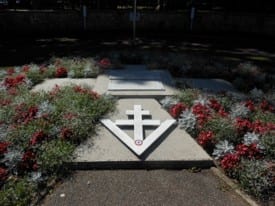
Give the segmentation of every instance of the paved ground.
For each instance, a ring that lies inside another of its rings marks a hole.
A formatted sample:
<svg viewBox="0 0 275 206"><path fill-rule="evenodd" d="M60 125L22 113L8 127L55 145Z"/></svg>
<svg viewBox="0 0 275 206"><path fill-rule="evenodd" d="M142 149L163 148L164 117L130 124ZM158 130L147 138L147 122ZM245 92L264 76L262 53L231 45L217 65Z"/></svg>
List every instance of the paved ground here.
<svg viewBox="0 0 275 206"><path fill-rule="evenodd" d="M78 171L64 182L56 187L52 194L48 195L40 206L52 206L56 205L61 206L95 206L100 205L109 206L123 206L149 205L151 206L158 205L166 206L164 205L174 206L178 205L191 206L244 206L248 205L225 184L214 175L211 170L204 170L197 173L193 173L187 170L153 170L149 171L143 170L97 170L93 171Z"/></svg>

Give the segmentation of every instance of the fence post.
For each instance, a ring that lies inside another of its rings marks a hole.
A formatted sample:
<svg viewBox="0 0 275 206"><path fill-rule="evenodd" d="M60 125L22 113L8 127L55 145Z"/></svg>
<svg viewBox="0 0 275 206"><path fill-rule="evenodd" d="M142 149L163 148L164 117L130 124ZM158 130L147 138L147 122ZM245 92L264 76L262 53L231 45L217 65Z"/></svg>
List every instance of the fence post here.
<svg viewBox="0 0 275 206"><path fill-rule="evenodd" d="M134 0L133 16L133 42L135 42L136 36L136 22L137 18L136 20L137 11L137 7L136 9L137 5L137 0Z"/></svg>
<svg viewBox="0 0 275 206"><path fill-rule="evenodd" d="M85 32L87 28L87 6L85 5L82 6L83 21L83 28Z"/></svg>

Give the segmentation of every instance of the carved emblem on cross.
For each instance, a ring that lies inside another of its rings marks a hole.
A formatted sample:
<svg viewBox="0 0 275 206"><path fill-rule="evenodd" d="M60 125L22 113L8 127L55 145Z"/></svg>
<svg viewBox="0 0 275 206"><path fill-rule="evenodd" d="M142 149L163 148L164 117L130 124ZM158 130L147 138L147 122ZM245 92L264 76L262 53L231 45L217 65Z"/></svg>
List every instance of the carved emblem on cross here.
<svg viewBox="0 0 275 206"><path fill-rule="evenodd" d="M134 105L134 110L126 110L126 114L129 116L133 116L133 119L117 120L114 122L108 119L101 119L102 124L110 130L116 137L130 148L133 152L139 156L143 154L164 132L176 122L176 120L172 119L167 120L161 123L160 120L143 119L143 116L149 116L150 112L147 110L142 110L141 105ZM132 138L127 135L124 131L119 128L119 126L133 126L134 132L134 137ZM148 137L144 138L144 126L155 126L157 127Z"/></svg>

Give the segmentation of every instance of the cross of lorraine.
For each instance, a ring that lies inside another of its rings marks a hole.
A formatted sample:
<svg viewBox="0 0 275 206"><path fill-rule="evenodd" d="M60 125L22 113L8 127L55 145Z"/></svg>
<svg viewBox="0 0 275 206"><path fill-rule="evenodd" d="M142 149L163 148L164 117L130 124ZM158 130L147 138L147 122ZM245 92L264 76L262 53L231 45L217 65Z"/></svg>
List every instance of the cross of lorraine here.
<svg viewBox="0 0 275 206"><path fill-rule="evenodd" d="M134 110L126 110L126 114L128 117L133 115L133 119L117 120L114 122L109 119L101 119L101 123L108 129L134 153L139 156L141 156L156 140L160 138L162 134L177 121L173 119L168 119L161 123L160 120L143 119L143 116L150 116L150 112L147 110L142 110L141 105L134 105ZM134 137L132 138L126 133L121 129L120 130L119 126L129 126L133 127L134 131ZM153 126L157 127L150 135L144 138L144 127L148 126Z"/></svg>

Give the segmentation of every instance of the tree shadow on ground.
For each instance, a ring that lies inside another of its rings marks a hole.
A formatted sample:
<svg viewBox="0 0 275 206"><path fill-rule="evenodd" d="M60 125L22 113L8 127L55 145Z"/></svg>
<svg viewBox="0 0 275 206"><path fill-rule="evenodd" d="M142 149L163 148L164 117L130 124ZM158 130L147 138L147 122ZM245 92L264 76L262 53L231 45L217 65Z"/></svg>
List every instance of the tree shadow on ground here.
<svg viewBox="0 0 275 206"><path fill-rule="evenodd" d="M70 57L74 56L85 57L110 55L110 53L123 52L130 57L134 57L136 53L146 53L148 59L151 54L157 54L161 53L165 56L167 52L178 54L184 54L196 56L198 55L207 58L217 57L228 62L234 63L238 63L242 61L250 61L273 67L275 60L275 49L272 50L271 42L267 40L257 43L253 39L249 39L240 37L230 38L210 36L206 37L194 36L187 36L179 37L175 39L171 38L141 38L134 42L130 39L126 37L113 37L109 36L100 38L100 36L94 37L68 37L18 38L2 38L0 41L0 67L5 67L34 63L42 63L54 56L61 57ZM145 63L136 56L136 58L128 58L122 59L122 63L138 64Z"/></svg>

